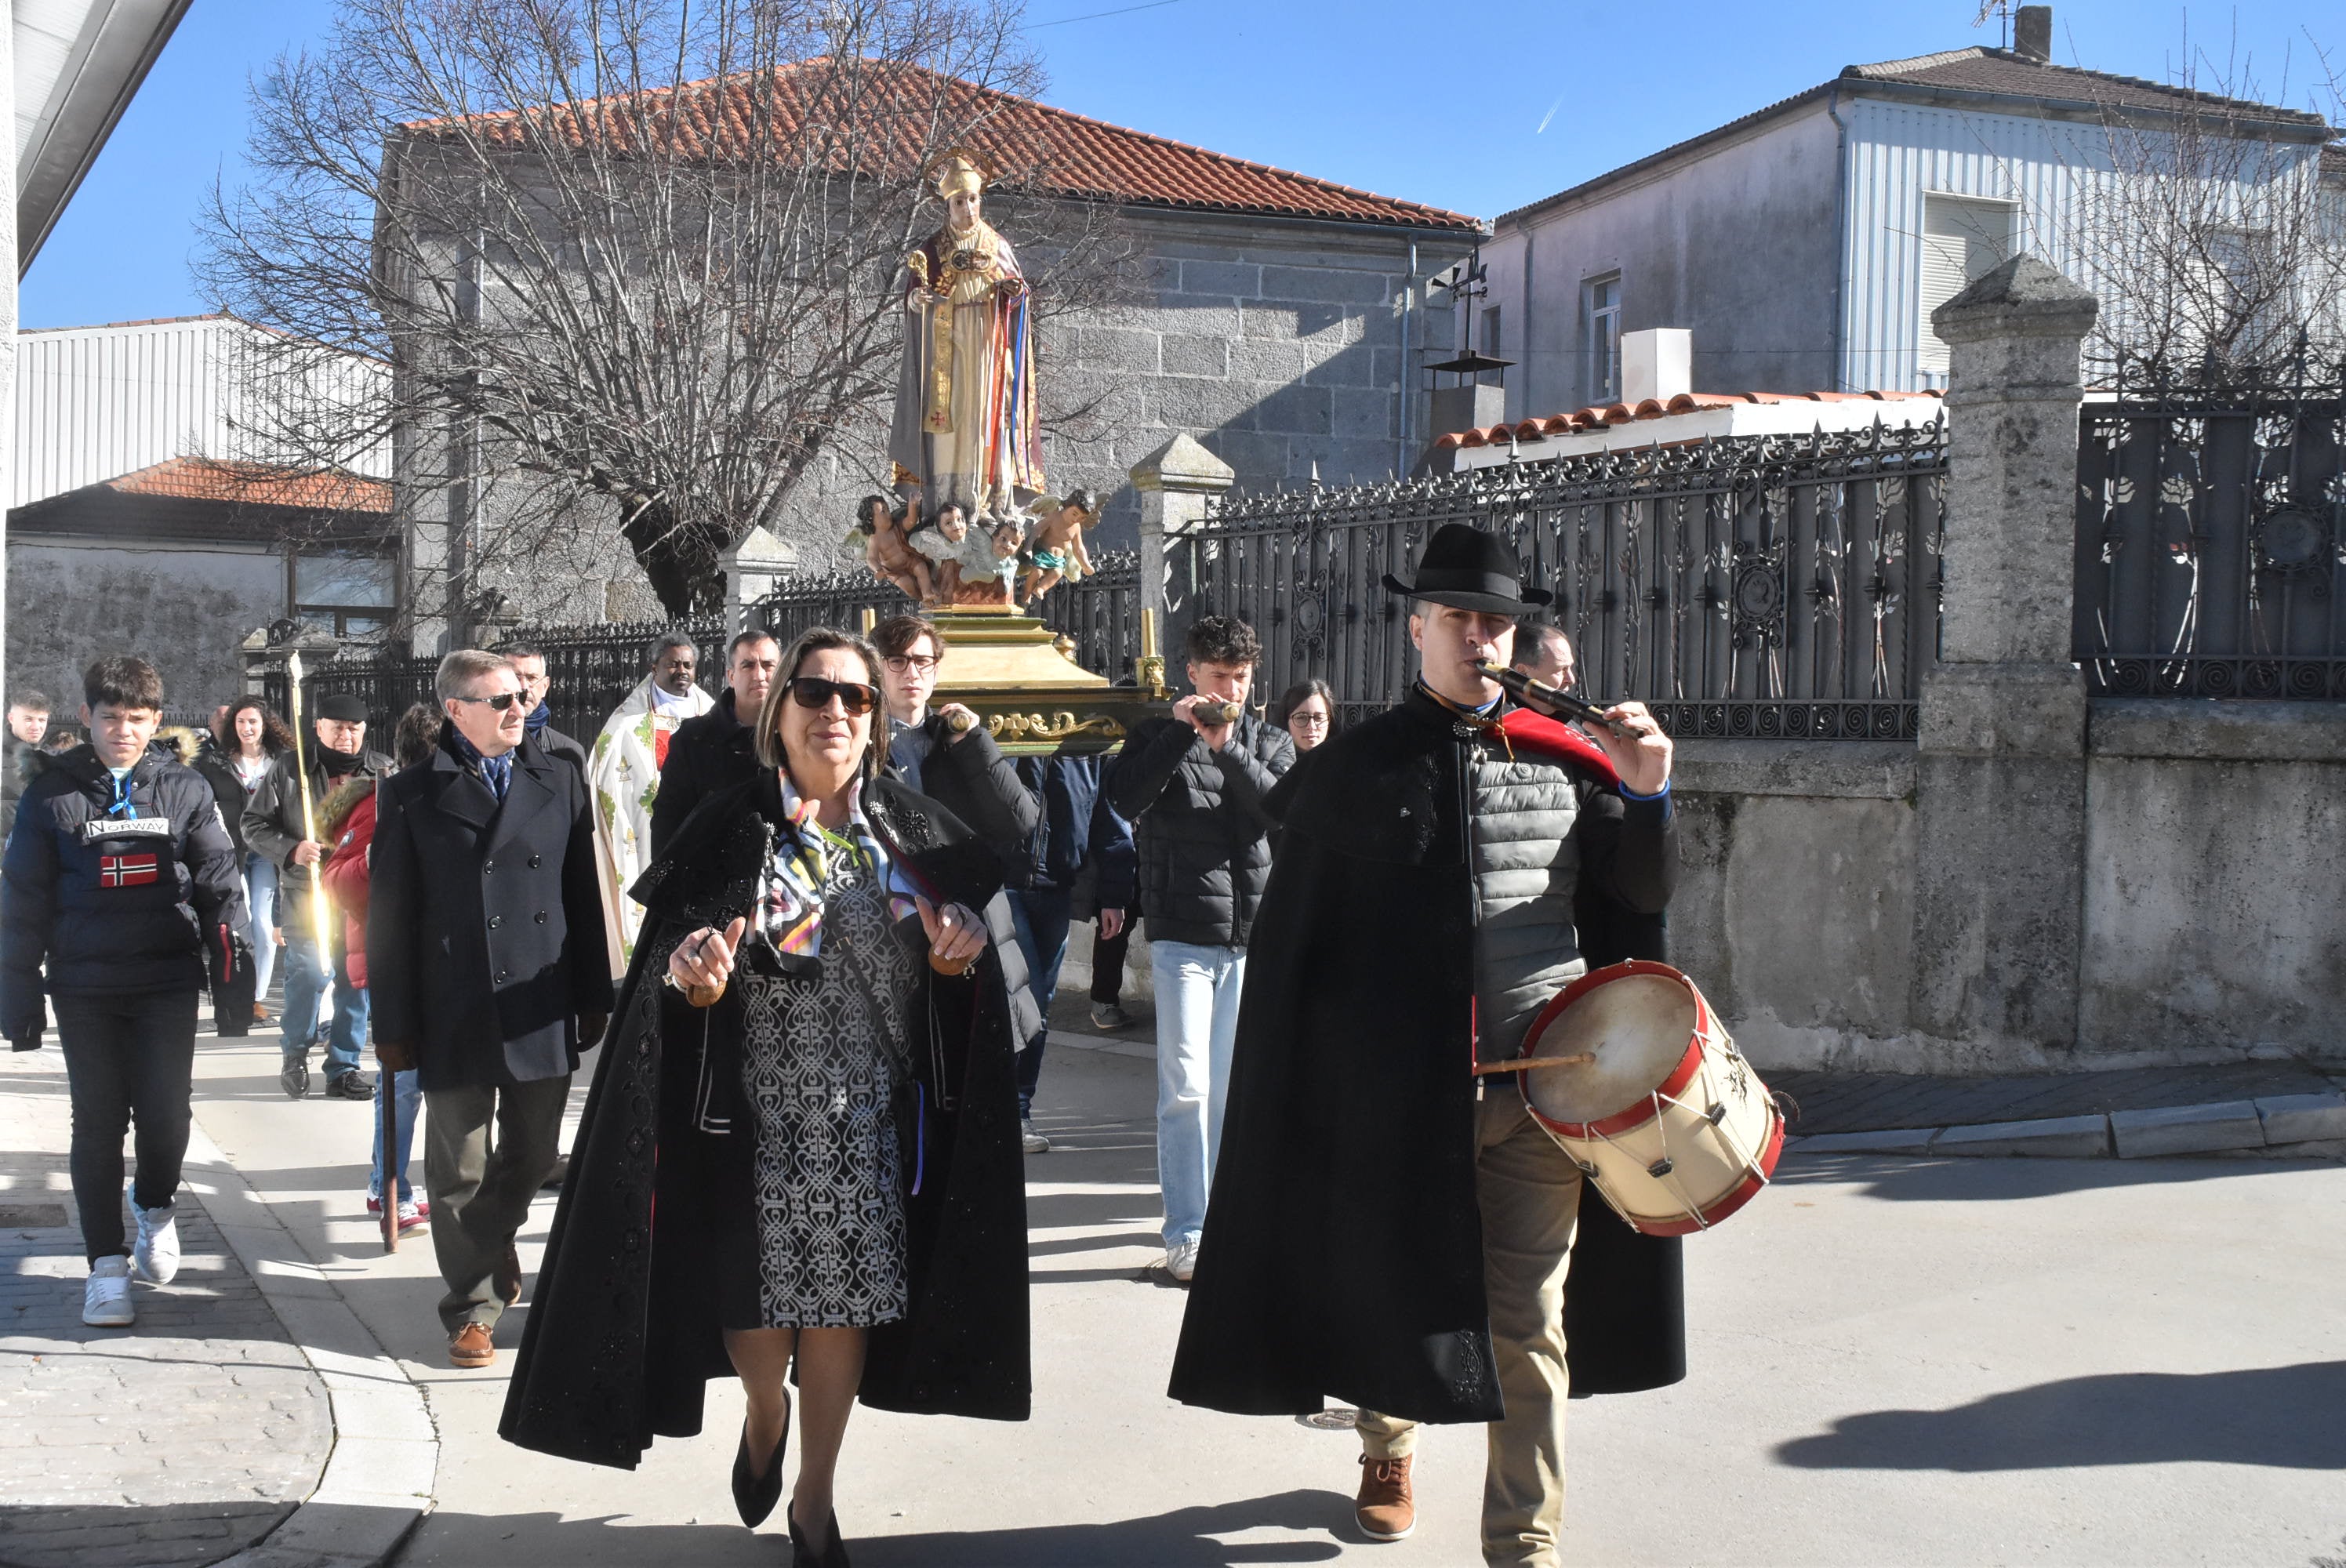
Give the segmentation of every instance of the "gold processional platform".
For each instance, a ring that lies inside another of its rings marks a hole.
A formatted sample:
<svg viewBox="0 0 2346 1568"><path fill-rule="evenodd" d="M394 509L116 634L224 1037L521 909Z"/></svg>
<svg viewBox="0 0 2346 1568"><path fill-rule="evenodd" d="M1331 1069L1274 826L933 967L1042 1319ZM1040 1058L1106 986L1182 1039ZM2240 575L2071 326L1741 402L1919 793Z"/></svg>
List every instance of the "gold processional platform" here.
<svg viewBox="0 0 2346 1568"><path fill-rule="evenodd" d="M934 701L960 703L975 713L1005 754L1022 755L1099 751L1118 746L1141 719L1168 712L1163 661L1158 651L1154 613L1142 610L1140 657L1134 662L1137 685L1120 686L1075 662L1073 640L1055 634L1041 619L1006 606L963 606L930 613L947 647ZM867 634L875 612L865 611Z"/></svg>

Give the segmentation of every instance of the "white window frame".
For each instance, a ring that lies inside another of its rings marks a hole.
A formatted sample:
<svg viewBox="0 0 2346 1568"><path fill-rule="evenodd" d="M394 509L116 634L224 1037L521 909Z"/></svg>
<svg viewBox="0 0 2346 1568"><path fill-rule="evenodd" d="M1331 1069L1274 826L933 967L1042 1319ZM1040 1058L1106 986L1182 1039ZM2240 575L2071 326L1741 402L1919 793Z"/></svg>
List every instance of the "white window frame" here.
<svg viewBox="0 0 2346 1568"><path fill-rule="evenodd" d="M1959 292L1962 287L2015 253L2020 233L2021 204L2015 200L1954 191L1924 190L1917 227L1916 277L1917 322L1916 354L1917 390L1946 386L1950 360L1948 346L1937 337L1931 314ZM1932 233L1933 203L1956 203L1983 216L1991 211L2003 218L2002 239L1987 239L1987 247L1997 254L1985 266L1964 266L1963 281L1945 290L1933 286L1933 255L1943 246Z"/></svg>
<svg viewBox="0 0 2346 1568"><path fill-rule="evenodd" d="M1582 311L1586 338L1585 383L1591 407L1619 401L1621 396L1620 331L1622 307L1622 274L1617 269L1585 279L1582 285ZM1600 306L1597 302L1599 290L1608 285L1612 288L1610 302Z"/></svg>

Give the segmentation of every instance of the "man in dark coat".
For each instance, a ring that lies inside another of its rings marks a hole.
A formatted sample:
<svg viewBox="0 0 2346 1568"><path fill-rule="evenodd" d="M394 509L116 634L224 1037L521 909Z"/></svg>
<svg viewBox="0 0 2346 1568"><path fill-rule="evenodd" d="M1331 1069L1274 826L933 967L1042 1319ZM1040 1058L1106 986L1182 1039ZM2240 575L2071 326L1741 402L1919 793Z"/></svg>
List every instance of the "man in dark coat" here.
<svg viewBox="0 0 2346 1568"><path fill-rule="evenodd" d="M1182 1401L1249 1413L1311 1412L1331 1394L1362 1407L1362 1477L1355 1520L1373 1538L1399 1539L1415 1523L1408 1477L1417 1421L1490 1422L1482 1549L1490 1563L1554 1565L1563 1512L1563 1414L1567 1392L1657 1386L1683 1375L1675 1253L1610 1234L1601 1271L1573 1267L1584 1184L1575 1163L1531 1117L1510 1077L1476 1078L1472 1065L1515 1057L1538 1009L1585 966L1574 911L1583 888L1647 913L1667 904L1677 860L1668 797L1669 741L1637 703L1608 709L1631 733L1591 744L1545 716L1512 712L1475 661L1506 664L1515 616L1549 596L1519 586L1515 553L1494 536L1451 524L1429 542L1414 584L1386 583L1412 598L1422 677L1405 703L1337 737L1271 805L1283 820L1281 852L1255 931L1223 1154L1170 1390ZM1566 1313L1566 1274L1597 1313Z"/></svg>
<svg viewBox="0 0 2346 1568"><path fill-rule="evenodd" d="M727 688L710 711L683 721L671 738L660 771L650 822L651 849L656 858L699 801L753 777L757 771L753 728L773 681L781 651L775 638L760 628L740 632L728 647Z"/></svg>
<svg viewBox="0 0 2346 1568"><path fill-rule="evenodd" d="M45 694L28 689L11 694L6 709L7 734L0 739L0 842L5 842L21 796L46 760L41 750L50 718L50 701Z"/></svg>
<svg viewBox="0 0 2346 1568"><path fill-rule="evenodd" d="M507 644L498 651L509 661L521 683L529 711L525 721L525 736L548 755L576 769L584 776L590 761L586 746L552 725L549 701L552 686L546 650L535 643Z"/></svg>
<svg viewBox="0 0 2346 1568"><path fill-rule="evenodd" d="M447 720L433 759L393 776L378 795L366 946L381 1061L393 1071L417 1068L426 1104L425 1167L436 1258L447 1288L438 1307L455 1367L484 1367L494 1361L493 1328L522 1287L514 1238L557 1154L560 1123L579 1052L599 1040L613 1003L586 782L576 769L553 759L525 737L522 686L506 661L495 654L462 649L443 658L435 683Z"/></svg>
<svg viewBox="0 0 2346 1568"><path fill-rule="evenodd" d="M319 998L332 985L332 1003L324 1068L328 1097L372 1098L374 1081L358 1067L369 1022L369 993L352 982L346 964L340 921L329 915L322 946L313 901L317 868L332 846L306 836L324 825L314 820L335 788L353 779L380 779L393 770L389 757L365 748L367 708L362 698L341 692L318 698L309 734L280 756L246 803L242 824L245 844L280 867L279 924L285 936L280 1085L291 1098L302 1098L309 1087L308 1053L314 1042ZM306 770L311 820L304 822L303 778Z"/></svg>
<svg viewBox="0 0 2346 1568"><path fill-rule="evenodd" d="M525 1449L632 1470L656 1436L690 1437L701 1431L706 1381L732 1375L710 1264L729 1236L750 1225L752 1140L723 1095L739 1100L740 1023L738 988L705 1010L661 981L681 936L753 901L782 809L776 773L769 770L710 800L631 891L648 912L573 1155L581 1177L565 1184L499 1431ZM858 1398L872 1409L1024 1420L1031 1400L1025 1203L1016 1131L1012 1056L1017 1045L1007 974L1015 944L996 939L958 980L918 967L910 1083L900 1095L911 1297L904 1318L872 1329ZM982 907L998 898L999 855L935 804L884 777L865 787L862 807L890 854L934 901Z"/></svg>
<svg viewBox="0 0 2346 1568"><path fill-rule="evenodd" d="M89 1264L82 1321L97 1328L132 1324L131 1276L167 1284L178 1268L175 1198L189 1136L197 995L209 980L224 1017L250 1005L250 966L241 877L209 785L165 748L149 747L161 716L162 681L144 658L102 659L87 672L82 721L92 739L48 763L24 792L0 871L0 1027L15 1051L38 1049L46 1025L45 989L55 1001L72 1107L71 1178ZM136 1124L135 1246L125 1247L123 1136Z"/></svg>
<svg viewBox="0 0 2346 1568"><path fill-rule="evenodd" d="M1151 947L1158 1035L1158 1147L1167 1272L1185 1283L1192 1277L1220 1141L1248 947L1271 864L1270 830L1278 826L1265 799L1296 761L1289 733L1245 711L1261 647L1252 629L1234 617L1199 618L1186 634L1187 673L1194 692L1175 704L1172 718L1136 725L1106 786L1109 806L1134 826L1141 911Z"/></svg>

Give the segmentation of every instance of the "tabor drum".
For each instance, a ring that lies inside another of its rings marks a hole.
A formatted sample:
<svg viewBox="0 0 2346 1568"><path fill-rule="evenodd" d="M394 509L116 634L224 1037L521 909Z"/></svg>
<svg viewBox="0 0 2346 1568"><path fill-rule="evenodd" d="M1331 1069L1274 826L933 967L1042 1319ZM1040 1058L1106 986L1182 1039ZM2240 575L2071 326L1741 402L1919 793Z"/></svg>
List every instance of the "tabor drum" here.
<svg viewBox="0 0 2346 1568"><path fill-rule="evenodd" d="M1647 1235L1674 1236L1707 1229L1738 1210L1769 1183L1782 1148L1783 1118L1771 1095L1687 976L1665 963L1632 960L1592 972L1567 986L1534 1021L1517 1062L1521 1089L1535 1119L1572 1157L1610 1206L1634 1228Z"/></svg>

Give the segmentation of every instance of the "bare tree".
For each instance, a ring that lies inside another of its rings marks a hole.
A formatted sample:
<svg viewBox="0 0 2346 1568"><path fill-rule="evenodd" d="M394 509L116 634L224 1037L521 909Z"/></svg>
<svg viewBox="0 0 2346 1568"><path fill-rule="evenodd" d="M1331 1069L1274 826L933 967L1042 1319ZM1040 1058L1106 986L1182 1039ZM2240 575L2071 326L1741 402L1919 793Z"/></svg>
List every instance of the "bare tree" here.
<svg viewBox="0 0 2346 1568"><path fill-rule="evenodd" d="M2346 231L2341 231L2339 167L2325 184L2323 150L2341 116L2337 77L2328 74L2300 110L2259 101L2260 86L2237 53L2220 65L2189 49L2172 86L2175 108L2153 111L2106 104L2100 119L2106 156L2078 156L2068 171L2076 193L2054 243L2101 298L2103 309L2086 352L2099 374L2132 359L2229 373L2240 367L2285 365L2304 347L2334 350L2346 337Z"/></svg>
<svg viewBox="0 0 2346 1568"><path fill-rule="evenodd" d="M947 148L972 148L1007 193L996 222L1018 225L1040 315L1078 309L1117 288L1123 259L1113 191L1069 198L1031 101L1042 84L1013 5L981 0L346 0L323 52L281 60L255 91L250 188L214 194L201 270L226 308L285 332L277 373L293 386L317 375L316 357L357 351L390 360L394 372L373 400L268 399L285 424L270 439L331 467L396 433L404 487L450 496L444 602L458 621L475 612L500 561L545 560L580 532L617 531L671 614L708 606L719 553L756 525L773 524L821 456L864 461L895 385L903 312L894 283L903 254L940 221L926 174ZM482 485L514 477L494 529L474 516Z"/></svg>

